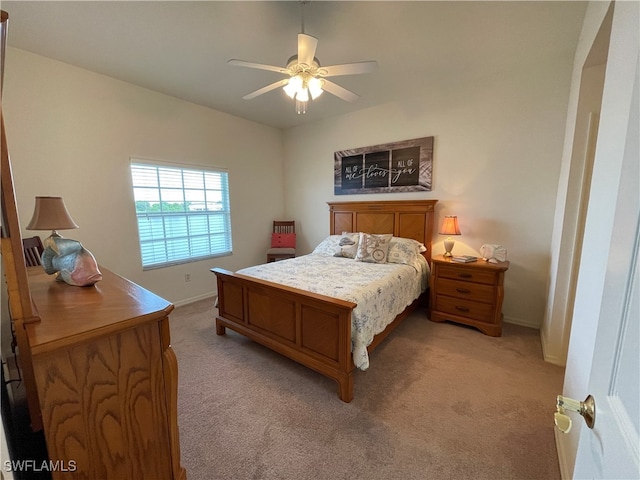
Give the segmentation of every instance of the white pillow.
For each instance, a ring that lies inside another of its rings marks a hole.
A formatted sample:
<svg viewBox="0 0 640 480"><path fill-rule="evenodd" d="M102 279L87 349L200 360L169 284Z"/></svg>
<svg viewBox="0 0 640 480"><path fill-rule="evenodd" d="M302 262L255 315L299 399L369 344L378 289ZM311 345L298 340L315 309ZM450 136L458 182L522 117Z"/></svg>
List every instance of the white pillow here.
<svg viewBox="0 0 640 480"><path fill-rule="evenodd" d="M376 234L359 233L359 243L355 260L358 261L370 263L386 263L390 243L392 236L391 234L374 235Z"/></svg>
<svg viewBox="0 0 640 480"><path fill-rule="evenodd" d="M324 256L334 256L340 249L339 242L343 235L330 235L321 242L316 246L312 253L313 254Z"/></svg>

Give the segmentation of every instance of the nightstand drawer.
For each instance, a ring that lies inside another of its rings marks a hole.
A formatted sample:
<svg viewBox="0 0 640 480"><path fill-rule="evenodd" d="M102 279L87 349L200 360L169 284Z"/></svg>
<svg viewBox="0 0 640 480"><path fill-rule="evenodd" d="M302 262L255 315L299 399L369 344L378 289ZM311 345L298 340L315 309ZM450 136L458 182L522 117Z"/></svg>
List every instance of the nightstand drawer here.
<svg viewBox="0 0 640 480"><path fill-rule="evenodd" d="M436 295L436 301L435 310L442 313L465 317L484 322L491 323L494 315L494 308L492 304L475 302L463 299L440 295Z"/></svg>
<svg viewBox="0 0 640 480"><path fill-rule="evenodd" d="M442 278L447 278L465 281L466 282L473 282L494 285L496 282L496 272L478 269L464 268L460 266L444 265L438 265L438 276Z"/></svg>
<svg viewBox="0 0 640 480"><path fill-rule="evenodd" d="M453 280L443 278L438 282L436 295L444 295L492 304L494 302L495 292L494 286L485 284L476 283Z"/></svg>

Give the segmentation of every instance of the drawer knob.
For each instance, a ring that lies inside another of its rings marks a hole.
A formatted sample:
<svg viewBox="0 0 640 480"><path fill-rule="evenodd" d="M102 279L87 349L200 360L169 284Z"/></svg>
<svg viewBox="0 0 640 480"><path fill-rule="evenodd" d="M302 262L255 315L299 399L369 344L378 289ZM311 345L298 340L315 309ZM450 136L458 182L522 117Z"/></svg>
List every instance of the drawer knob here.
<svg viewBox="0 0 640 480"><path fill-rule="evenodd" d="M456 288L456 291L460 293L467 294L471 293L472 292L468 289L464 288Z"/></svg>
<svg viewBox="0 0 640 480"><path fill-rule="evenodd" d="M455 309L464 312L469 312L469 308L464 306L456 306Z"/></svg>
<svg viewBox="0 0 640 480"><path fill-rule="evenodd" d="M460 273L458 276L461 278L467 278L465 279L472 278L472 274L466 273Z"/></svg>

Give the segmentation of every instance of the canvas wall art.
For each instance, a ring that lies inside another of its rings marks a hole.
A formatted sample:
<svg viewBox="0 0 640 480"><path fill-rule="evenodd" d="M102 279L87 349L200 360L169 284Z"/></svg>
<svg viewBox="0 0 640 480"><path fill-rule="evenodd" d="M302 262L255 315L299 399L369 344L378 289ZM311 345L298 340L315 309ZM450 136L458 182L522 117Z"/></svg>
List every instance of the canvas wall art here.
<svg viewBox="0 0 640 480"><path fill-rule="evenodd" d="M334 194L341 195L371 193L380 193L430 191L432 187L432 171L434 136L415 139L334 152Z"/></svg>

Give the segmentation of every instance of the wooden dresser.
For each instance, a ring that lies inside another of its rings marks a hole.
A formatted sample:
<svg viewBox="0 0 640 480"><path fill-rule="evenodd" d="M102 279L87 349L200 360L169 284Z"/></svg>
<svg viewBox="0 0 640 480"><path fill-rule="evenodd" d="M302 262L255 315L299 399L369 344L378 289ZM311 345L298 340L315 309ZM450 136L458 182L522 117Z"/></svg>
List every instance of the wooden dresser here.
<svg viewBox="0 0 640 480"><path fill-rule="evenodd" d="M177 360L170 346L168 314L173 310L173 305L139 286L101 267L104 279L91 287L76 287L57 281L40 267L28 267L28 278L35 314L41 321L26 324L41 417L50 461L60 461L60 471L51 472L54 478L129 479L176 479L187 478L180 459L177 417Z"/></svg>
<svg viewBox="0 0 640 480"><path fill-rule="evenodd" d="M439 255L432 258L432 264L430 292L430 320L440 322L448 320L472 326L477 328L484 333L491 336L500 336L502 332L502 304L504 296L503 282L505 273L509 267L509 262L502 262L494 264L480 260L468 263L458 263Z"/></svg>

